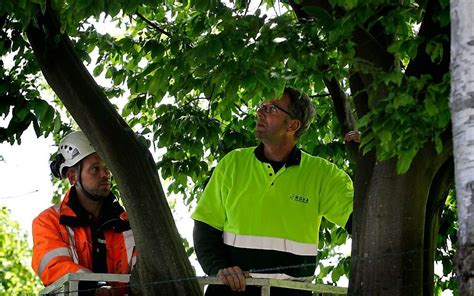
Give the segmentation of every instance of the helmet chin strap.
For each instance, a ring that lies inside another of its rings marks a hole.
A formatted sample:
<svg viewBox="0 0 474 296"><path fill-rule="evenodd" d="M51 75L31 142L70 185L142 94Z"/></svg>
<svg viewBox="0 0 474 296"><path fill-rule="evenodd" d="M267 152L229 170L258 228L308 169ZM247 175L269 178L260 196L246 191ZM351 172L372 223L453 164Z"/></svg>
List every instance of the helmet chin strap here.
<svg viewBox="0 0 474 296"><path fill-rule="evenodd" d="M101 197L99 197L90 193L86 190L82 184L82 180L81 176L82 172L82 165L80 162L79 165L78 171L79 173L77 185L78 189L82 191L86 197L96 202L101 200Z"/></svg>

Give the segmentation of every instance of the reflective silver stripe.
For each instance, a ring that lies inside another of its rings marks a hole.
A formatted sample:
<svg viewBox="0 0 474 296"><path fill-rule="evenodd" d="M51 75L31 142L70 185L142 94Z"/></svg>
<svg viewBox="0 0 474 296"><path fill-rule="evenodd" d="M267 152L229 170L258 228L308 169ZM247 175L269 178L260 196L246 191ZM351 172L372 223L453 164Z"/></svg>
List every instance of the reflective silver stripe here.
<svg viewBox="0 0 474 296"><path fill-rule="evenodd" d="M60 256L64 256L71 257L71 255L69 249L65 247L61 247L49 251L43 256L40 262L38 270L38 273L40 276L50 261L55 258Z"/></svg>
<svg viewBox="0 0 474 296"><path fill-rule="evenodd" d="M70 249L72 256L71 256L74 262L74 263L79 264L79 259L76 247L75 245L74 232L71 227L67 226L66 227L69 237Z"/></svg>
<svg viewBox="0 0 474 296"><path fill-rule="evenodd" d="M53 208L58 214L60 209L60 204L57 204L53 206Z"/></svg>
<svg viewBox="0 0 474 296"><path fill-rule="evenodd" d="M136 261L136 259L134 255L133 257L133 252L135 248L135 243L133 233L131 229L130 230L124 231L123 234L125 245L127 253L127 261L129 264L129 265L130 271L134 265Z"/></svg>
<svg viewBox="0 0 474 296"><path fill-rule="evenodd" d="M267 274L259 273L249 273L250 277L255 278L263 278L263 279L267 278L284 280L288 280L304 282L311 282L314 278L314 276L302 277L293 277L283 273L271 273Z"/></svg>
<svg viewBox="0 0 474 296"><path fill-rule="evenodd" d="M317 249L314 244L302 243L280 238L248 235L240 235L228 232L224 232L223 237L224 243L227 245L236 247L245 248L265 250L273 250L291 253L293 254L305 256L317 256Z"/></svg>
<svg viewBox="0 0 474 296"><path fill-rule="evenodd" d="M88 269L84 268L80 268L80 269L75 272L78 273L91 273L93 272Z"/></svg>

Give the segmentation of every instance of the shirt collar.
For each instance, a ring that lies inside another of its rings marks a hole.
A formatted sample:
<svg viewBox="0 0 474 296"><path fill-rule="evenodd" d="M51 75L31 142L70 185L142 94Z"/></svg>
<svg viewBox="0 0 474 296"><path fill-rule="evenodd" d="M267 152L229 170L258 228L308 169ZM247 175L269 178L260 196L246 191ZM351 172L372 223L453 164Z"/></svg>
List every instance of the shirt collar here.
<svg viewBox="0 0 474 296"><path fill-rule="evenodd" d="M82 226L91 224L91 219L89 213L80 205L76 189L73 185L70 190L69 194L69 198L66 204L70 207L76 216L60 215L60 223L65 225L72 226ZM117 201L115 196L111 192L104 200L102 207L102 217L100 222L99 220L99 224L109 221L117 221L121 220L120 215L124 210ZM110 225L112 229L115 226ZM126 222L128 225L128 221L123 221Z"/></svg>
<svg viewBox="0 0 474 296"><path fill-rule="evenodd" d="M288 167L295 165L299 165L301 160L301 150L295 145L292 149L289 155L288 159L285 163L285 166ZM272 161L267 158L264 154L264 145L265 144L261 143L255 148L254 153L255 155L258 160L265 163L271 163Z"/></svg>

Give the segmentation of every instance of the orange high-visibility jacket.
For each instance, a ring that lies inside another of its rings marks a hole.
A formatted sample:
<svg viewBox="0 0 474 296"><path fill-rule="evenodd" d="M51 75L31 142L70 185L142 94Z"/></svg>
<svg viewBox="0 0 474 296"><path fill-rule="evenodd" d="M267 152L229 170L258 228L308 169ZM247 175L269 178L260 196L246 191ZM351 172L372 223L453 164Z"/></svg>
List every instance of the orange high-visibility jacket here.
<svg viewBox="0 0 474 296"><path fill-rule="evenodd" d="M50 207L41 213L33 220L33 249L32 266L34 270L46 286L51 284L67 273L84 272L92 272L92 249L91 230L84 217L83 212L79 214L71 206L70 200L77 199L75 189L73 186L66 194L61 204ZM134 236L128 222L127 214L112 195L104 202L103 207L108 207L109 218L103 225L106 248L107 266L108 273L116 273L125 274L130 273L136 260ZM107 209L103 208L103 212Z"/></svg>

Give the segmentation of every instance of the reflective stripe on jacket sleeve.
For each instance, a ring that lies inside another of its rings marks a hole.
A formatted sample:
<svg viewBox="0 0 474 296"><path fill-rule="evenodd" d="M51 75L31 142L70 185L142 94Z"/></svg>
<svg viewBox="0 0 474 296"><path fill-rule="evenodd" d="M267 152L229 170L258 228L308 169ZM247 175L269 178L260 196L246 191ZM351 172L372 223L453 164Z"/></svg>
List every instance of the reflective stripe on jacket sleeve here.
<svg viewBox="0 0 474 296"><path fill-rule="evenodd" d="M132 230L128 230L123 232L123 236L125 244L125 246L127 254L127 261L129 264L130 271L132 269L136 262L135 245L134 237L133 234Z"/></svg>
<svg viewBox="0 0 474 296"><path fill-rule="evenodd" d="M82 270L85 272L90 272L86 267L78 264L79 261L75 245L71 245L71 241L74 241L73 231L69 231L63 226L59 224L59 216L57 211L57 207L51 207L40 214L33 222L33 246L32 267L45 285L49 285L67 273L73 273Z"/></svg>
<svg viewBox="0 0 474 296"><path fill-rule="evenodd" d="M68 257L72 259L70 253L69 249L65 247L61 247L59 248L53 249L44 254L42 258L41 259L38 269L38 274L42 274L46 266L55 258L60 256L64 256Z"/></svg>

